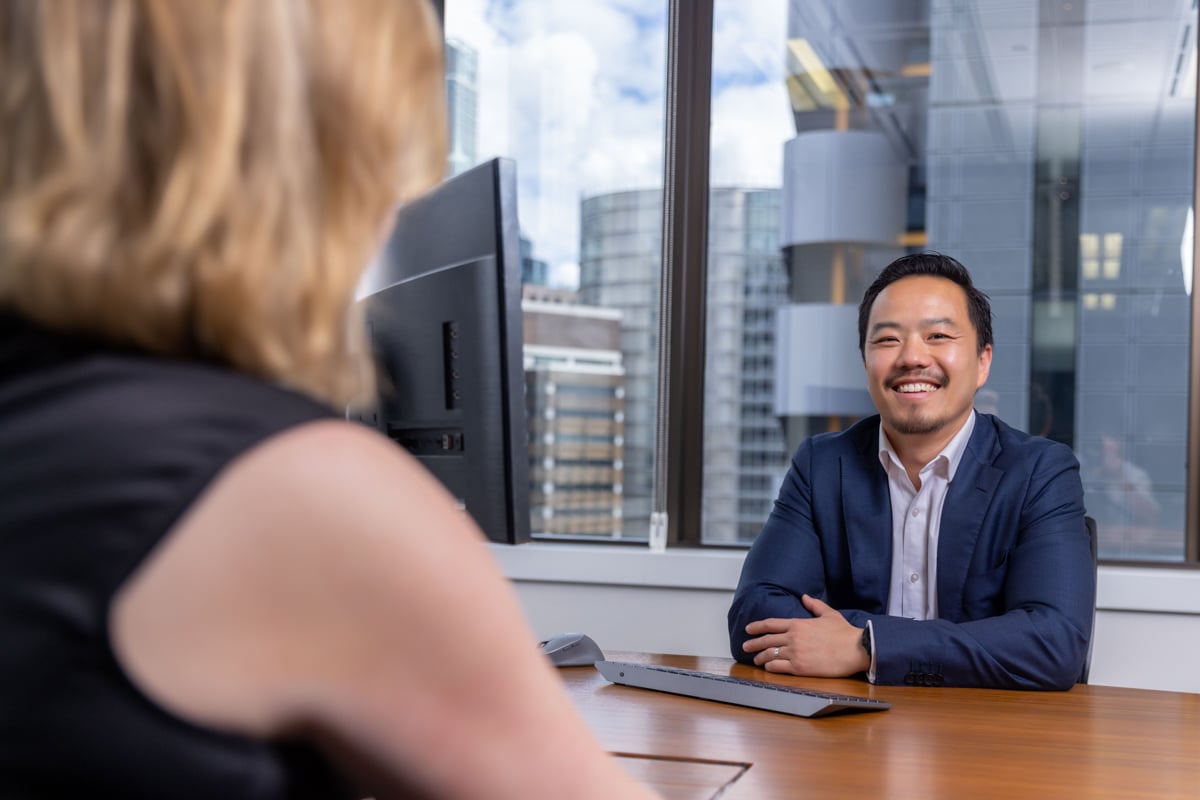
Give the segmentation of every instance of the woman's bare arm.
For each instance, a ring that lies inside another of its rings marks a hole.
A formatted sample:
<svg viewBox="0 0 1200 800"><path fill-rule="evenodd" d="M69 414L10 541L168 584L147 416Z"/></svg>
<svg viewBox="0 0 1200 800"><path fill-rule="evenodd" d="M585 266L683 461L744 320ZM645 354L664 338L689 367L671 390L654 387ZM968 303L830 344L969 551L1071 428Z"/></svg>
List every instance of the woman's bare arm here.
<svg viewBox="0 0 1200 800"><path fill-rule="evenodd" d="M447 797L651 797L600 748L570 703L553 669L538 651L513 592L495 566L479 532L434 479L392 443L358 426L333 421L305 425L267 441L230 465L120 592L112 610L113 645L123 665L144 692L183 717L211 726L261 737L307 732L360 775L378 796L411 789Z"/></svg>

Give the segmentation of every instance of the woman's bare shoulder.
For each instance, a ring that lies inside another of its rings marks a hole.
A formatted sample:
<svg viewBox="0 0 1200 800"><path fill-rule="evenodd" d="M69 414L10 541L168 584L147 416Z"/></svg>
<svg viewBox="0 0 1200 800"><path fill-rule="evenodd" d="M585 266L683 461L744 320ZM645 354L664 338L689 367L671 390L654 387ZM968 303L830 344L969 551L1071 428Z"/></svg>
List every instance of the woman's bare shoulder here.
<svg viewBox="0 0 1200 800"><path fill-rule="evenodd" d="M288 683L318 680L317 669L340 670L379 637L370 629L421 588L408 582L427 560L428 546L469 561L480 537L466 516L458 511L441 485L390 441L360 426L338 420L306 424L272 437L228 465L118 593L111 612L114 649L130 676L154 699L187 718L253 734L272 734L289 725L307 698L290 693ZM343 656L322 664L317 655L331 648Z"/></svg>

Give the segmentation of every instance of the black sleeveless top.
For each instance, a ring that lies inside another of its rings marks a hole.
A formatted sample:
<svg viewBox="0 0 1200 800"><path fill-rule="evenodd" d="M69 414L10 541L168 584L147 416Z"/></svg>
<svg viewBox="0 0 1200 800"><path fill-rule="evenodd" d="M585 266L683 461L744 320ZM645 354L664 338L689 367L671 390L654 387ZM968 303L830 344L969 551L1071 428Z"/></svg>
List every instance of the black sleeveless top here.
<svg viewBox="0 0 1200 800"><path fill-rule="evenodd" d="M299 743L259 741L193 725L157 705L134 686L114 658L107 629L109 604L115 592L229 461L271 435L307 421L335 416L330 409L302 396L220 367L120 352L77 339L51 334L8 315L0 315L0 798L100 797L245 800L351 797L355 794L316 753Z"/></svg>

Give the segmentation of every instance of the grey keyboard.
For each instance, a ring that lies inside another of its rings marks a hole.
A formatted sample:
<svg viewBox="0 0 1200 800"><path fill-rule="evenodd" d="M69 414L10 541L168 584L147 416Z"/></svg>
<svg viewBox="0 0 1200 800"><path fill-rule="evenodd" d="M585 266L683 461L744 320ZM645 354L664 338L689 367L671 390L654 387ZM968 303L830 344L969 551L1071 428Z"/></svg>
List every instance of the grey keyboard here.
<svg viewBox="0 0 1200 800"><path fill-rule="evenodd" d="M672 667L627 662L599 661L594 666L612 683L806 717L817 717L840 713L887 710L891 705L883 700L829 693L803 688Z"/></svg>

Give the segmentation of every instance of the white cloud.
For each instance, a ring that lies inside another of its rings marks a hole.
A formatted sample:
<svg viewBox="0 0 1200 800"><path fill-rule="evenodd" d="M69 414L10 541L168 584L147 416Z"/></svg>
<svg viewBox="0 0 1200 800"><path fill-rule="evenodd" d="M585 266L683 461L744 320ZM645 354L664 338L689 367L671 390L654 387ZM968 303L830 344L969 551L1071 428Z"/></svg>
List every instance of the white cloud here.
<svg viewBox="0 0 1200 800"><path fill-rule="evenodd" d="M712 116L710 181L713 186L759 188L781 186L783 146L794 134L786 91L779 82L749 86L737 86L727 89L713 101Z"/></svg>
<svg viewBox="0 0 1200 800"><path fill-rule="evenodd" d="M548 283L551 287L573 289L579 287L580 267L577 262L562 262L550 266L549 270Z"/></svg>
<svg viewBox="0 0 1200 800"><path fill-rule="evenodd" d="M737 79L743 82L781 82L783 78L787 29L787 0L717 0L714 9L713 69L718 83L722 77L727 80Z"/></svg>
<svg viewBox="0 0 1200 800"><path fill-rule="evenodd" d="M795 135L785 85L785 57L787 14L787 0L717 0L714 9L713 79L710 182L715 186L774 187L781 185L783 143Z"/></svg>

